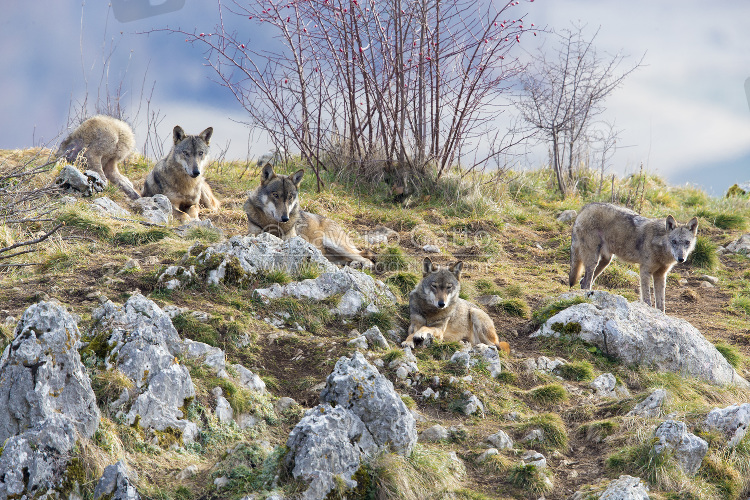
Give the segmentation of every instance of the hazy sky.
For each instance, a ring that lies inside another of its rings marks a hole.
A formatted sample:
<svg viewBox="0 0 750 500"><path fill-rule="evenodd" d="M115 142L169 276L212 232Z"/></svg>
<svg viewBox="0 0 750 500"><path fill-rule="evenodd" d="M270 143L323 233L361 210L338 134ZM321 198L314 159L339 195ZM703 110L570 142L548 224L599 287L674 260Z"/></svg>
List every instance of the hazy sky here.
<svg viewBox="0 0 750 500"><path fill-rule="evenodd" d="M229 93L214 82L214 72L205 66L200 48L186 44L183 37L160 32L143 34L165 26L210 32L217 21L216 2L186 0L181 10L131 22L118 22L106 2L92 1L83 4L50 0L27 2L5 2L0 28L0 83L0 148L22 148L54 141L65 129L71 109L80 108L87 95L90 110L109 82L110 96L122 90L127 115L135 124L139 150L146 138L146 98L150 97L150 108L163 117L157 132L166 141L176 123L195 134L209 125L214 127L214 142L219 148L229 144L228 157L244 158L249 154L256 157L272 146L259 134L253 134L241 124L245 115ZM569 27L573 21L585 24L593 31L600 26L596 47L602 52L630 54L632 63L645 53L644 66L631 75L606 103L605 119L622 129L621 147L613 161L612 172L633 172L642 161L650 171L669 177L682 179L697 168L709 173L713 165L750 165L750 112L743 84L750 75L750 2L737 1L555 0L523 1L513 9L534 24L554 29ZM247 34L250 43L265 43L262 32L254 31ZM546 160L541 152L525 158L532 167ZM148 0L112 0L127 4L148 3ZM150 0L154 5L181 0ZM110 60L108 74L103 72L105 58ZM750 167L745 177L737 180L750 180Z"/></svg>

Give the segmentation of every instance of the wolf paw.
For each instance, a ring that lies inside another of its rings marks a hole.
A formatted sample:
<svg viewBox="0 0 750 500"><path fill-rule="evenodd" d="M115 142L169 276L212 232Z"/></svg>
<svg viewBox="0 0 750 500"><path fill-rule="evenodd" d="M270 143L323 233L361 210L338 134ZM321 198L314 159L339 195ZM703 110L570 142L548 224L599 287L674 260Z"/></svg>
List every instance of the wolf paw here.
<svg viewBox="0 0 750 500"><path fill-rule="evenodd" d="M413 341L411 340L406 340L401 343L401 347L403 348L408 347L413 349L415 346Z"/></svg>

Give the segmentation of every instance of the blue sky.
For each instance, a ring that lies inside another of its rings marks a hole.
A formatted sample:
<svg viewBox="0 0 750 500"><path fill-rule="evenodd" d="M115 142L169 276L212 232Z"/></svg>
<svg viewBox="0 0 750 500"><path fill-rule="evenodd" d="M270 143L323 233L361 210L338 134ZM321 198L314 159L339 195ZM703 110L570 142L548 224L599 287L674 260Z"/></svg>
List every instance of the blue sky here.
<svg viewBox="0 0 750 500"><path fill-rule="evenodd" d="M159 136L167 142L175 123L194 133L213 125L215 152L228 146L228 158L257 157L271 147L266 138L242 125L245 115L229 93L214 82L212 69L205 67L200 48L184 43L184 38L162 32L144 33L166 27L210 32L217 21L216 2L186 0L181 10L122 24L114 16L106 2L71 3L48 0L29 2L7 2L0 23L0 61L3 71L0 99L0 148L8 149L55 142L65 130L71 106L78 107L86 95L92 103L107 80L111 90L122 84L126 114L134 122L140 149L145 138L146 106L141 87L149 97L153 85L150 107L160 113ZM538 0L514 7L532 23L553 29L569 27L571 22L585 23L592 31L601 26L596 45L601 52L630 54L632 63L645 53L644 66L631 75L606 103L607 111L603 118L622 129L620 148L612 163L611 172L632 173L643 162L647 169L676 182L695 181L718 194L733 182L750 180L750 112L743 84L750 75L750 2L739 1L705 2L692 1ZM544 150L537 148L522 160L532 167L546 160ZM248 32L249 43L265 43L262 31ZM103 59L111 53L108 76L103 73ZM153 5L171 0L150 0Z"/></svg>

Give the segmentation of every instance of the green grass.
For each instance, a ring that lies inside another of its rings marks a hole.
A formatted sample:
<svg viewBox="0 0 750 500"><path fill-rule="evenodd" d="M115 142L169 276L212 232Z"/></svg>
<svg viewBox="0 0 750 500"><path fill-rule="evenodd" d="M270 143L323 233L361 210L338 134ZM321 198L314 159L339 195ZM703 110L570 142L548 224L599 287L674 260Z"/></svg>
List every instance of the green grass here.
<svg viewBox="0 0 750 500"><path fill-rule="evenodd" d="M403 250L397 246L387 246L377 257L377 268L388 271L401 271L409 269L410 261Z"/></svg>
<svg viewBox="0 0 750 500"><path fill-rule="evenodd" d="M530 400L540 405L545 406L559 404L568 400L569 396L565 388L561 384L553 383L532 389L527 393Z"/></svg>
<svg viewBox="0 0 750 500"><path fill-rule="evenodd" d="M722 342L715 344L716 348L733 368L737 369L741 367L742 361L742 356L736 346L731 345L724 342Z"/></svg>
<svg viewBox="0 0 750 500"><path fill-rule="evenodd" d="M588 302L589 301L582 296L578 295L568 299L561 299L550 303L546 305L534 312L532 317L535 323L539 325L543 324L550 318L559 312L571 306L582 303Z"/></svg>
<svg viewBox="0 0 750 500"><path fill-rule="evenodd" d="M594 369L591 363L587 361L577 361L575 362L567 363L558 367L554 372L567 380L582 382L587 382L593 380L594 376Z"/></svg>
<svg viewBox="0 0 750 500"><path fill-rule="evenodd" d="M186 235L186 239L191 240L196 240L201 241L207 243L216 243L221 240L222 234L220 230L214 228L202 227L194 227L189 229Z"/></svg>
<svg viewBox="0 0 750 500"><path fill-rule="evenodd" d="M477 279L473 284L475 289L479 295L497 295L501 296L503 294L501 290L490 280L486 279Z"/></svg>
<svg viewBox="0 0 750 500"><path fill-rule="evenodd" d="M746 226L746 220L742 215L735 213L715 213L705 210L701 210L697 212L697 216L704 218L717 228L727 230L743 230Z"/></svg>
<svg viewBox="0 0 750 500"><path fill-rule="evenodd" d="M508 480L512 485L521 490L529 492L535 495L550 492L553 487L553 483L546 480L548 472L544 469L540 469L534 465L526 464L517 464L510 472L508 476Z"/></svg>
<svg viewBox="0 0 750 500"><path fill-rule="evenodd" d="M112 228L105 219L76 209L70 209L59 212L56 218L59 222L63 223L68 227L76 228L93 235L103 240L107 240L113 237L113 233Z"/></svg>
<svg viewBox="0 0 750 500"><path fill-rule="evenodd" d="M743 295L736 295L732 300L730 304L730 308L747 316L750 316L750 297Z"/></svg>
<svg viewBox="0 0 750 500"><path fill-rule="evenodd" d="M523 434L527 433L533 429L541 429L544 434L544 441L541 445L546 449L564 452L568 449L569 439L565 425L561 417L555 413L547 412L531 416L525 421L514 426Z"/></svg>
<svg viewBox="0 0 750 500"><path fill-rule="evenodd" d="M697 236L695 248L688 258L688 263L694 266L710 271L715 269L718 264L718 257L716 253L717 248L716 244L706 237Z"/></svg>
<svg viewBox="0 0 750 500"><path fill-rule="evenodd" d="M509 316L518 317L526 319L530 317L530 308L526 300L519 298L511 298L503 300L495 306L497 310L501 311Z"/></svg>
<svg viewBox="0 0 750 500"><path fill-rule="evenodd" d="M399 271L387 277L385 282L397 296L404 298L408 297L409 294L417 285L420 282L421 278L412 272L404 271Z"/></svg>
<svg viewBox="0 0 750 500"><path fill-rule="evenodd" d="M169 229L157 227L153 227L145 230L140 230L130 229L115 233L112 239L112 243L133 246L138 246L159 241L171 235L171 231Z"/></svg>

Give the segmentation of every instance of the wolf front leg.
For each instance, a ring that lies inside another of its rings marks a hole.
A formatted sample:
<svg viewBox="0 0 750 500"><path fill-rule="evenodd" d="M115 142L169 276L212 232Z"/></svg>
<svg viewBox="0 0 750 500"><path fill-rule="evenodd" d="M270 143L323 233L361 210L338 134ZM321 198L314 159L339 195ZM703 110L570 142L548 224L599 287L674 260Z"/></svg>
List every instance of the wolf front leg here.
<svg viewBox="0 0 750 500"><path fill-rule="evenodd" d="M671 266L662 268L656 271L653 276L654 282L654 291L656 308L665 313L665 297L666 281L667 275Z"/></svg>
<svg viewBox="0 0 750 500"><path fill-rule="evenodd" d="M652 305L651 298L651 274L647 268L643 264L640 268L640 299L648 305Z"/></svg>
<svg viewBox="0 0 750 500"><path fill-rule="evenodd" d="M402 347L406 347L415 348L414 337L415 333L421 329L426 323L425 318L418 314L412 313L410 319L410 325L408 331L408 336L401 344Z"/></svg>

